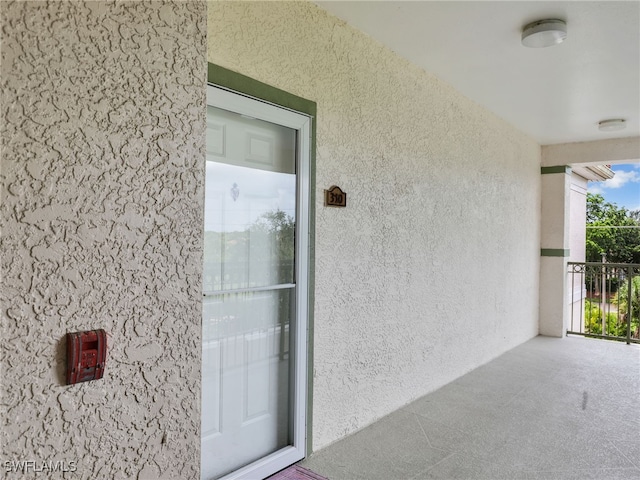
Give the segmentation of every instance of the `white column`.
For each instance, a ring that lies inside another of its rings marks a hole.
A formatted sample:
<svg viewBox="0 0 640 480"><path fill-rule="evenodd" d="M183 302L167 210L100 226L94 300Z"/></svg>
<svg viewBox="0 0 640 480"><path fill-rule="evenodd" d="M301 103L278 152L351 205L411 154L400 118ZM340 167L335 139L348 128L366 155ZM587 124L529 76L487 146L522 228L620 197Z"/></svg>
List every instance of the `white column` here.
<svg viewBox="0 0 640 480"><path fill-rule="evenodd" d="M541 251L540 274L539 319L539 334L549 336L562 337L566 334L567 328L568 306L567 297L567 263L569 255L570 233L570 206L571 168L567 166L555 166L553 167L542 167L541 191L542 195L541 214Z"/></svg>

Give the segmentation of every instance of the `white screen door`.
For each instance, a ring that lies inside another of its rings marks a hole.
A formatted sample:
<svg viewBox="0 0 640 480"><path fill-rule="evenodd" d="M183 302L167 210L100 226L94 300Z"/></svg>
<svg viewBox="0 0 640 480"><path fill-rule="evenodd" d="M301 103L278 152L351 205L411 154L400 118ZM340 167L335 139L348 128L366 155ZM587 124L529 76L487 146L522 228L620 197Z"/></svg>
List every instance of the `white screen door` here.
<svg viewBox="0 0 640 480"><path fill-rule="evenodd" d="M263 478L305 457L307 294L308 254L310 117L209 85L208 89L204 240L202 395L202 479Z"/></svg>

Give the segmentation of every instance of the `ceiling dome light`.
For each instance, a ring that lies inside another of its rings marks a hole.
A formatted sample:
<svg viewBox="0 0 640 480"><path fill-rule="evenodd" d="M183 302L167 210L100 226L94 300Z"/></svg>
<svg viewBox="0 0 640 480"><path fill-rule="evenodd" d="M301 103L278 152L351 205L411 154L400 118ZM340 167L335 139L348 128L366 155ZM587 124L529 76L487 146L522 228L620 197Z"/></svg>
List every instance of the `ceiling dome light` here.
<svg viewBox="0 0 640 480"><path fill-rule="evenodd" d="M626 126L626 121L623 119L609 119L607 120L599 121L598 128L601 131L612 131L623 130Z"/></svg>
<svg viewBox="0 0 640 480"><path fill-rule="evenodd" d="M557 19L549 19L533 22L525 26L522 32L522 44L527 47L538 48L549 47L563 42L567 35L567 27L564 21Z"/></svg>

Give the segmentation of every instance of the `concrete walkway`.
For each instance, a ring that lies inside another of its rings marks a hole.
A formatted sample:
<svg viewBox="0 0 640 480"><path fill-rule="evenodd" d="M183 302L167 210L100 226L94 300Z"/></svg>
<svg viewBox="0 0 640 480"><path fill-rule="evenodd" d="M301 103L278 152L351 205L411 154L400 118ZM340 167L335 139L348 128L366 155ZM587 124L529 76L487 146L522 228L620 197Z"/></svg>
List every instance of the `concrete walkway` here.
<svg viewBox="0 0 640 480"><path fill-rule="evenodd" d="M570 337L564 339L537 337L436 391L419 399L364 429L313 454L302 465L332 480L485 479L522 479L597 480L640 479L640 346L609 341Z"/></svg>

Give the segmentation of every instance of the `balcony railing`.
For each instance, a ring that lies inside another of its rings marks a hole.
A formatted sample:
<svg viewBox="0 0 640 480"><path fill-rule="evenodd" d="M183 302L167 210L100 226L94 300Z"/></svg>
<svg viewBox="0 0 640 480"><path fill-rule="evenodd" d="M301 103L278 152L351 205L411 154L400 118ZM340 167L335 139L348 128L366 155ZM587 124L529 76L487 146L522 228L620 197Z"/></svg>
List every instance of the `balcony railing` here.
<svg viewBox="0 0 640 480"><path fill-rule="evenodd" d="M623 341L627 343L640 343L640 264L587 263L569 262L568 266L570 297L570 322L566 333Z"/></svg>

